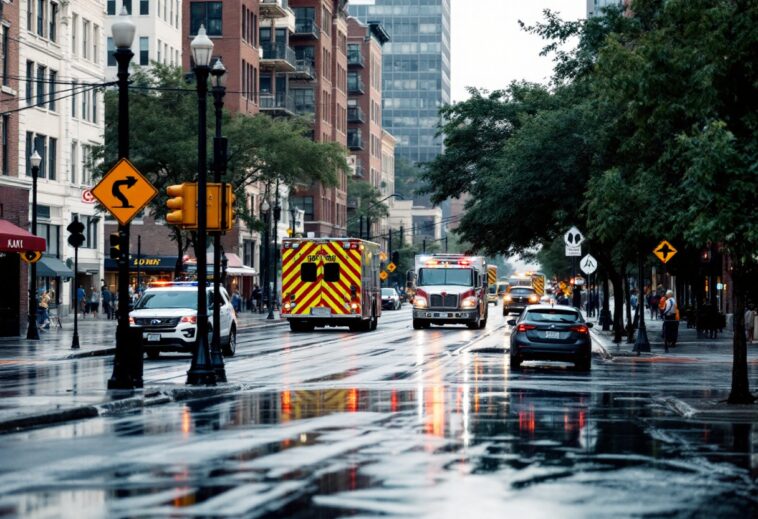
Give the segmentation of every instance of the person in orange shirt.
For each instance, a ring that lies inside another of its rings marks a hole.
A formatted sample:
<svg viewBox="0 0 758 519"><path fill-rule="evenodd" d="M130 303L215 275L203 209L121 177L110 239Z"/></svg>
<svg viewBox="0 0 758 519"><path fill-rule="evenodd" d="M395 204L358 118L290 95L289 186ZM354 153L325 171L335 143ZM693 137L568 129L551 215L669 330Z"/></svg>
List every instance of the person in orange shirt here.
<svg viewBox="0 0 758 519"><path fill-rule="evenodd" d="M663 294L665 295L661 295L658 305L659 315L661 320L663 320L663 313L666 306L667 294Z"/></svg>

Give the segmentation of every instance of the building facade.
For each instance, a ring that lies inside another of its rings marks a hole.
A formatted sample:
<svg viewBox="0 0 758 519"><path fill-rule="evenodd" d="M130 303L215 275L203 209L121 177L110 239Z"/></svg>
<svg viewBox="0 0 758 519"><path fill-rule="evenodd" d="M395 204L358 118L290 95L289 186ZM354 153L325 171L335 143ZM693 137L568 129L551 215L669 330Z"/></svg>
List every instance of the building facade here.
<svg viewBox="0 0 758 519"><path fill-rule="evenodd" d="M602 15L602 9L608 6L615 5L620 7L629 4L629 0L587 0L586 12L588 18L592 16L597 16Z"/></svg>
<svg viewBox="0 0 758 519"><path fill-rule="evenodd" d="M382 125L398 140L397 153L412 163L427 163L442 152L442 139L436 136L439 108L450 102L450 0L352 0L349 7L350 14L364 22L380 22L392 40L383 49L383 108Z"/></svg>

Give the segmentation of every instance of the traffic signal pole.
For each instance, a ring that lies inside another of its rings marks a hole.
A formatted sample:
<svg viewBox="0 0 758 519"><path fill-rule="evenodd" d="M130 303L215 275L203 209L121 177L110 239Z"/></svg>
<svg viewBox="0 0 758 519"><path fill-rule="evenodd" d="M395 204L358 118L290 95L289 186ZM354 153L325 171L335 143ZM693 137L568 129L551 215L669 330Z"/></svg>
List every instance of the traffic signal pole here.
<svg viewBox="0 0 758 519"><path fill-rule="evenodd" d="M129 345L129 313L130 309L129 284L129 267L128 263L129 253L130 225L119 224L118 230L120 245L118 264L118 318L116 336L116 348L112 375L108 382L108 389L131 389L142 387L141 377L135 379L129 365L129 349L137 345ZM118 159L129 158L129 110L128 91L129 63L134 54L129 48L117 48L114 53L118 66ZM136 347L140 355L142 351L142 347Z"/></svg>

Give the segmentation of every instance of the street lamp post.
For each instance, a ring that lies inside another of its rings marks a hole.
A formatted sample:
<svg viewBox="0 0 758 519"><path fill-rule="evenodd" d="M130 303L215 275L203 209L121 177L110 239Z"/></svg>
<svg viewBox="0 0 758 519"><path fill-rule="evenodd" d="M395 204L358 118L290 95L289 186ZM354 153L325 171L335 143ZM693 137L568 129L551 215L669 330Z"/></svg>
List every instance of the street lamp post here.
<svg viewBox="0 0 758 519"><path fill-rule="evenodd" d="M267 317L270 320L275 318L274 313L274 309L278 301L277 287L278 269L278 222L281 216L281 208L279 204L279 185L277 180L275 203L273 210L273 235L274 233L273 262L272 274L273 280L273 292L270 297L269 313Z"/></svg>
<svg viewBox="0 0 758 519"><path fill-rule="evenodd" d="M198 228L196 242L198 294L197 307L197 335L190 368L187 374L187 385L216 385L216 375L212 367L208 339L207 286L207 176L207 136L206 119L208 87L207 82L214 43L207 37L205 27L201 25L196 36L192 41L190 46L195 65L194 71L197 84L198 106L198 169L197 208Z"/></svg>
<svg viewBox="0 0 758 519"><path fill-rule="evenodd" d="M40 338L37 323L37 284L36 261L31 264L31 269L29 289L29 309L27 334L26 338L30 340L39 340ZM32 180L32 227L31 231L33 235L37 235L37 179L41 162L41 158L36 149L29 159L31 164Z"/></svg>
<svg viewBox="0 0 758 519"><path fill-rule="evenodd" d="M262 267L262 274L263 288L262 301L269 307L269 296L270 292L269 277L269 247L270 207L267 200L264 199L263 203L261 205L261 211L264 223L263 245L263 253L264 257L261 263ZM261 313L263 313L261 305Z"/></svg>
<svg viewBox="0 0 758 519"><path fill-rule="evenodd" d="M214 182L220 183L225 172L226 152L225 147L226 141L221 134L223 100L226 88L226 69L219 58L210 71L215 112L215 132L213 152ZM221 236L222 231L214 233L213 283L214 287L213 294L213 324L211 347L211 362L218 382L227 382L220 342L220 308L222 299L220 293ZM226 210L222 202L221 216L225 220ZM221 189L221 196L225 198L225 189Z"/></svg>
<svg viewBox="0 0 758 519"><path fill-rule="evenodd" d="M130 368L130 350L135 349L129 343L129 313L130 307L129 288L129 234L130 228L128 224L118 226L119 241L118 276L118 299L119 303L113 373L108 382L108 389L131 389L142 386L142 382ZM124 6L117 20L112 26L112 36L116 49L114 55L117 62L118 92L118 159L129 158L129 108L128 91L129 63L134 55L131 48L135 33L135 25L129 18L129 14ZM137 353L141 352L141 348L136 348Z"/></svg>

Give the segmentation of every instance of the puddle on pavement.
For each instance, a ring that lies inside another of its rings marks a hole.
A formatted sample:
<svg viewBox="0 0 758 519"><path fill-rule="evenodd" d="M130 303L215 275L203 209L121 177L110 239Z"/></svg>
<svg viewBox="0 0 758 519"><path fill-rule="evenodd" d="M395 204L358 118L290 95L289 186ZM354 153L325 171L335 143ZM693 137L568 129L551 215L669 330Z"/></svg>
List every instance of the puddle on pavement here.
<svg viewBox="0 0 758 519"><path fill-rule="evenodd" d="M270 392L251 391L147 409L132 415L108 418L0 437L0 516L45 516L63 510L96 517L191 515L247 517L334 517L367 514L397 516L444 515L456 511L475 517L531 511L532 515L575 516L601 513L609 516L694 515L707 507L709 517L745 516L756 504L758 430L750 424L700 424L677 419L643 392L588 389L589 377L564 368L534 367L517 376L509 373L504 358L462 354L459 385L411 373L400 389L363 387L328 388L296 387Z"/></svg>

